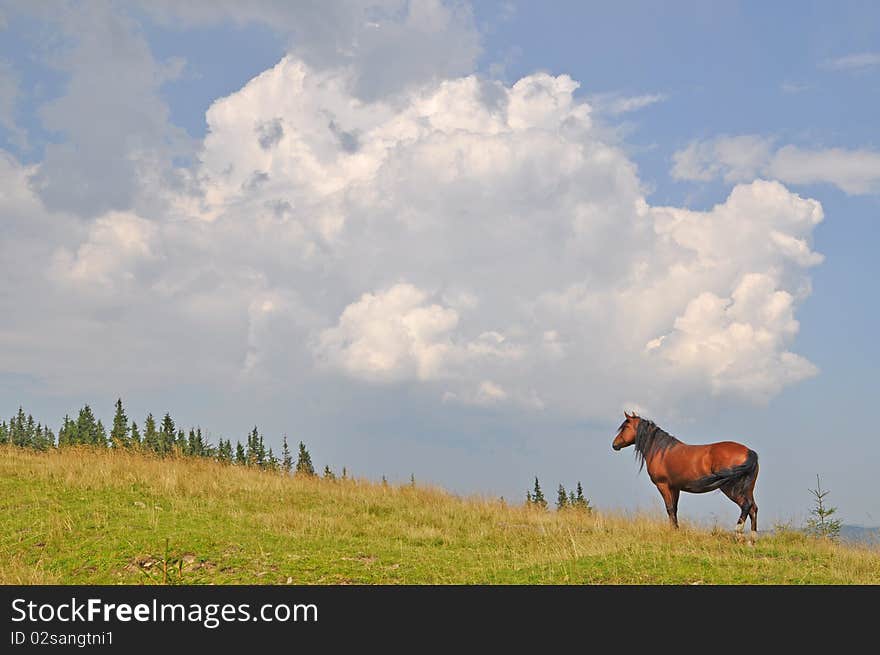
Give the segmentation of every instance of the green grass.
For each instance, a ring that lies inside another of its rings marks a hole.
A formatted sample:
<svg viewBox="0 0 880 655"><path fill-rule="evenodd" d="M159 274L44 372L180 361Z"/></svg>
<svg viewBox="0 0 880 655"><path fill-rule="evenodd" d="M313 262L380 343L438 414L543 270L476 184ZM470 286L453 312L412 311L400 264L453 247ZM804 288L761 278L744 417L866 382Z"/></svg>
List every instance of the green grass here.
<svg viewBox="0 0 880 655"><path fill-rule="evenodd" d="M134 453L72 449L42 453L0 446L0 584L135 584L165 582L232 584L350 584L592 583L711 584L880 584L880 553L874 550L819 541L791 532L762 536L754 547L737 541L731 533L688 528L670 531L664 517L625 516L602 513L546 512L505 505L496 499L461 498L433 488L385 485L360 480L335 481L295 478L200 460L158 459Z"/></svg>

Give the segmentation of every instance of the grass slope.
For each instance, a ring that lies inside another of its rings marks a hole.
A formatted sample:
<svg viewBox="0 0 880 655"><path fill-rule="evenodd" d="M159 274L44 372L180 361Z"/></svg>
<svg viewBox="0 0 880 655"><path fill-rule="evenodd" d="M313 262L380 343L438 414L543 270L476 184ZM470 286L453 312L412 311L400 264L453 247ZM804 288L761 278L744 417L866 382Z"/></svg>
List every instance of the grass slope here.
<svg viewBox="0 0 880 655"><path fill-rule="evenodd" d="M684 528L676 533L666 527L665 518L530 510L487 499L456 497L438 489L347 481L294 478L200 460L157 459L133 453L72 449L42 453L0 446L0 583L150 583L163 581L190 583L414 583L720 583L880 583L880 551L826 543L791 532L764 536L754 548L736 541L731 534Z"/></svg>

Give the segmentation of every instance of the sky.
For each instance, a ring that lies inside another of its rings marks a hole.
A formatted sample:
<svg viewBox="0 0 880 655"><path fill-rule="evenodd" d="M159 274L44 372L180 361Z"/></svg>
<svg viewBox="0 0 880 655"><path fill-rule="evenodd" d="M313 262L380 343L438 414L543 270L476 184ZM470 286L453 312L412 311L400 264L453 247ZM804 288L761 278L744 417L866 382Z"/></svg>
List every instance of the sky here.
<svg viewBox="0 0 880 655"><path fill-rule="evenodd" d="M213 438L242 439L255 424L277 451L282 437L307 443L314 462L375 479L431 482L454 492L521 500L537 475L548 496L579 481L595 506L610 510L663 512L660 496L628 452L609 448L625 409L637 411L689 444L735 439L759 452L761 471L755 493L762 526L804 522L817 473L844 522L880 526L880 502L873 483L880 452L872 413L877 398L880 171L880 8L875 3L639 2L443 2L436 0L290 2L21 2L0 0L0 413L11 416L19 406L53 426L87 402L108 423L118 396L133 419L170 412L180 426L198 425ZM718 492L681 499L681 519L732 526L740 511Z"/></svg>

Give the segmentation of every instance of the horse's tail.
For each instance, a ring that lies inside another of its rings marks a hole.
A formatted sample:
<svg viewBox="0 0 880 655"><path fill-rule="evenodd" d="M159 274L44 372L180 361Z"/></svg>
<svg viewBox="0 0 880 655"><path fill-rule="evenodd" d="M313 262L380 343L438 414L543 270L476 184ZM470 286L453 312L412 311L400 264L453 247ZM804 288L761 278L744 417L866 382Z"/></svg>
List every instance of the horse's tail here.
<svg viewBox="0 0 880 655"><path fill-rule="evenodd" d="M748 448L746 460L741 464L717 471L701 478L695 485L706 491L711 491L722 487L728 484L741 484L752 480L756 477L758 468L758 454L754 451Z"/></svg>

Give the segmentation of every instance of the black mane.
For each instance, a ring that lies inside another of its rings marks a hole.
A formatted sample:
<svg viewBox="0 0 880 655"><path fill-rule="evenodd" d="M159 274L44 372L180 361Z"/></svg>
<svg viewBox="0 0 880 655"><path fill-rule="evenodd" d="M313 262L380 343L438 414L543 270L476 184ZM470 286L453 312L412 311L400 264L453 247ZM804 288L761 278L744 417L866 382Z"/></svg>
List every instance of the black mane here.
<svg viewBox="0 0 880 655"><path fill-rule="evenodd" d="M639 471L643 469L646 459L655 454L664 451L672 446L681 442L676 438L657 426L653 421L640 417L639 423L634 444L634 449L640 464Z"/></svg>

